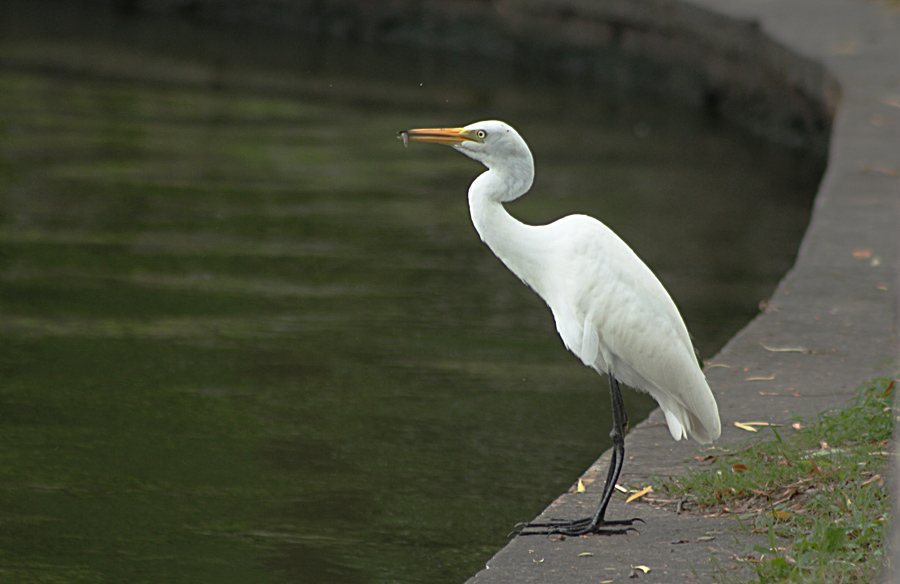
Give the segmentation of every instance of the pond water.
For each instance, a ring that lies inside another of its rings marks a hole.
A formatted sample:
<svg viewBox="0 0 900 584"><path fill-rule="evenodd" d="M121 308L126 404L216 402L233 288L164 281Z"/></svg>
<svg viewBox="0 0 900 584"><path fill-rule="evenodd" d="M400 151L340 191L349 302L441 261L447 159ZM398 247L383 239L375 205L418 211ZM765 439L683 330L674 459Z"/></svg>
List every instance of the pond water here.
<svg viewBox="0 0 900 584"><path fill-rule="evenodd" d="M609 445L606 383L564 350L547 308L483 247L469 222L465 192L481 167L449 149L415 144L405 150L394 135L400 129L502 118L516 126L534 149L538 173L532 194L509 207L522 220L543 223L576 211L600 217L634 247L670 289L706 358L752 317L794 258L816 185L818 164L669 104L569 87L439 55L308 45L288 34L240 29L212 29L156 18L133 19L61 10L36 15L26 2L7 4L0 46L0 520L0 580L15 582L177 582L455 583L475 573L502 544L514 523L533 518ZM651 399L628 392L629 414L636 423L654 407Z"/></svg>

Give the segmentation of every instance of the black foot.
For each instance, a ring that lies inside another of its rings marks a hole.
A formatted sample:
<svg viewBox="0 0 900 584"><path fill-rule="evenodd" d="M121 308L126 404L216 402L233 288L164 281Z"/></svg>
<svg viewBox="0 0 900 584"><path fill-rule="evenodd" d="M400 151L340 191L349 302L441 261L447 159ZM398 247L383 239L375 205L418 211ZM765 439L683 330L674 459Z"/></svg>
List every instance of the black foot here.
<svg viewBox="0 0 900 584"><path fill-rule="evenodd" d="M638 532L632 525L637 521L644 523L643 519L637 518L625 520L603 520L596 522L591 517L577 520L552 519L545 523L529 523L523 524L510 534L510 536L543 535L551 535L555 534L573 536L593 534L610 535L620 535L633 531ZM624 526L624 528L614 528L619 526Z"/></svg>

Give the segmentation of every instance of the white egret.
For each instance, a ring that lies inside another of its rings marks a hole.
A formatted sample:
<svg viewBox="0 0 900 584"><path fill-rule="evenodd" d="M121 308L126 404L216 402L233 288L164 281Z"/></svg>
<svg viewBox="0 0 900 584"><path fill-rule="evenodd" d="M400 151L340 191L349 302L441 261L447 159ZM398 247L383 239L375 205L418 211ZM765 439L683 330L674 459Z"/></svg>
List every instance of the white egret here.
<svg viewBox="0 0 900 584"><path fill-rule="evenodd" d="M618 382L650 394L662 407L672 437L676 440L689 436L704 444L719 438L721 430L717 404L700 367L686 327L672 299L656 277L627 244L602 223L585 215L570 215L547 225L529 226L510 216L503 205L525 194L532 185L534 173L533 158L525 142L512 127L500 121L482 121L460 128L407 130L398 134L403 141L422 141L449 145L488 168L472 182L467 195L471 218L480 237L499 259L548 304L563 344L587 366L609 377L613 423L610 435L614 446L604 489L596 512L589 518L526 524L520 534L551 534L622 533L627 530L604 527L629 525L635 520L611 521L604 517L624 460L624 437L627 427L627 418Z"/></svg>

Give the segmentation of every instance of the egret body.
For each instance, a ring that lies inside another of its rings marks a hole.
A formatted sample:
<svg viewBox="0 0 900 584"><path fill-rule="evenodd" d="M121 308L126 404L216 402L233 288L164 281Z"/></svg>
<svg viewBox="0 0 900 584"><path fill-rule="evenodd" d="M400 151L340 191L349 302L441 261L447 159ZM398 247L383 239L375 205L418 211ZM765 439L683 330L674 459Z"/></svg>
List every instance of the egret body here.
<svg viewBox="0 0 900 584"><path fill-rule="evenodd" d="M620 393L619 382L650 394L662 408L673 439L689 437L706 444L718 438L721 431L717 405L700 367L687 329L675 304L658 279L625 242L602 223L585 215L570 215L547 225L532 226L521 223L507 212L503 204L514 200L529 191L534 177L533 158L525 142L511 126L499 121L482 121L462 128L422 129L399 132L402 140L443 143L482 163L488 169L474 180L468 191L469 214L478 233L495 255L517 276L548 304L563 344L587 366L609 377L613 419L612 439L614 447L601 502L592 518L526 524L521 534L556 533L575 535L587 533L620 533L624 530L604 527L630 525L632 520L606 521L605 512L622 467L627 417Z"/></svg>

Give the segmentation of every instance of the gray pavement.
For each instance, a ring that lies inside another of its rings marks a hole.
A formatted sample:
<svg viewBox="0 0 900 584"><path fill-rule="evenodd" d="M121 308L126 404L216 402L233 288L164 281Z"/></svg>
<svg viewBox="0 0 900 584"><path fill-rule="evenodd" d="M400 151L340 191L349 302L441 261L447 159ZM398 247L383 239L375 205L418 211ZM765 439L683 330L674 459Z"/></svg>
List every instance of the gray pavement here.
<svg viewBox="0 0 900 584"><path fill-rule="evenodd" d="M765 310L712 359L706 373L720 406L724 432L717 446L726 446L747 440L748 433L734 426L734 421L782 421L796 414L807 416L841 405L868 379L888 376L900 370L897 328L900 324L900 69L900 4L849 0L690 0L688 13L697 7L757 25L779 45L823 66L841 88L835 111L828 167L816 199L813 216L794 268L786 275ZM732 554L745 548L753 536L743 533L732 519L677 513L670 509L619 499L611 504L607 517L642 517L647 523L628 535L565 538L516 537L468 583L532 582L536 583L625 582L714 582L711 558L726 572L737 566ZM626 461L620 483L644 486L655 475L678 475L694 464L699 444L672 441L658 410L629 434L626 443ZM562 494L544 513L543 518L581 516L594 508L605 475L607 452L582 477L587 492ZM900 577L885 574L885 582L900 582ZM894 539L900 551L900 530L895 529ZM773 351L778 348L802 348L798 351ZM648 573L632 568L640 565L650 568ZM788 77L795 74L786 63Z"/></svg>

